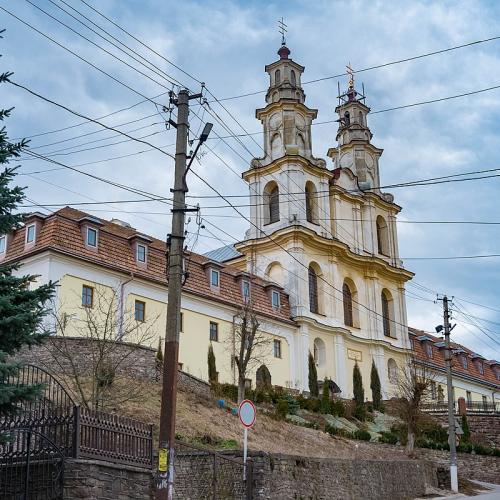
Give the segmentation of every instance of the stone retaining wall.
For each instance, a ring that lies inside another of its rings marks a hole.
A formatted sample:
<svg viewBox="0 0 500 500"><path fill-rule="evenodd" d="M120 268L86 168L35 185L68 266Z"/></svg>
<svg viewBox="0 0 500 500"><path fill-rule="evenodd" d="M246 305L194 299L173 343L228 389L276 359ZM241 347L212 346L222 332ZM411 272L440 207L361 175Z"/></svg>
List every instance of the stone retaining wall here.
<svg viewBox="0 0 500 500"><path fill-rule="evenodd" d="M120 362L116 373L147 380L158 381L161 377L156 361L156 350L145 346L125 342L97 341L80 337L50 337L43 345L24 348L15 356L14 360L36 365L46 369L55 375L64 373L71 374L71 363L74 363L79 374L84 376L89 374L92 367L89 361L97 351L99 343L104 344L104 349L110 362ZM203 396L210 396L210 387L208 383L185 372L178 370L178 384L180 391L193 392ZM66 354L70 352L71 358Z"/></svg>
<svg viewBox="0 0 500 500"><path fill-rule="evenodd" d="M487 446L500 448L500 414L485 415L467 414L467 419L471 434L471 440L473 441ZM448 428L448 419L447 415L432 415L432 417L440 423L444 427ZM461 417L457 417L460 421Z"/></svg>

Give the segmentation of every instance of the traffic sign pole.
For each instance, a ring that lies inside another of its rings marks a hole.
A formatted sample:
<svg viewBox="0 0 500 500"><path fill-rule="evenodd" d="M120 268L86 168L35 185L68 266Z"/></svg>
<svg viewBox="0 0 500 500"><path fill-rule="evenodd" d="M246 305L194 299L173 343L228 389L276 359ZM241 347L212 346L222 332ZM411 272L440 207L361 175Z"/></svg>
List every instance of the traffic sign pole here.
<svg viewBox="0 0 500 500"><path fill-rule="evenodd" d="M244 481L246 481L247 454L248 429L252 427L255 423L256 417L256 410L255 406L252 401L248 400L244 400L240 403L238 413L240 421L244 427L243 460L244 460L243 477Z"/></svg>
<svg viewBox="0 0 500 500"><path fill-rule="evenodd" d="M243 455L244 463L243 476L243 480L246 481L246 477L247 457L247 445L248 433L248 429L246 426L244 429L244 448Z"/></svg>

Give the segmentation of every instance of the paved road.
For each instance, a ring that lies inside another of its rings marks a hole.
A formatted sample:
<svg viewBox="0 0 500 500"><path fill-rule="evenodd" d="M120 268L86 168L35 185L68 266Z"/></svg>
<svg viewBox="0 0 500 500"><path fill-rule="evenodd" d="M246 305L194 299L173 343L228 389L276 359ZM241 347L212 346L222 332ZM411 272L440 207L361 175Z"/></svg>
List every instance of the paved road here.
<svg viewBox="0 0 500 500"><path fill-rule="evenodd" d="M471 498L485 500L500 500L500 485L486 483L475 481L486 488L491 489L488 491L474 496L470 496L461 494L448 496L444 497L440 497L433 500L449 500L456 499Z"/></svg>

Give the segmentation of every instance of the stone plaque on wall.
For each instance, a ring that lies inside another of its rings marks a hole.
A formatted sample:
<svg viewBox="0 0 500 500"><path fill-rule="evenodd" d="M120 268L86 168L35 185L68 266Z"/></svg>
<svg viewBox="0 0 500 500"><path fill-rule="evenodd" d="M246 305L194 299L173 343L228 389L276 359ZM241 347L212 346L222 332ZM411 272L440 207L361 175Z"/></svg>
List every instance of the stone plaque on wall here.
<svg viewBox="0 0 500 500"><path fill-rule="evenodd" d="M355 350L351 349L347 349L347 354L349 359L354 360L360 362L362 362L362 352L360 351Z"/></svg>

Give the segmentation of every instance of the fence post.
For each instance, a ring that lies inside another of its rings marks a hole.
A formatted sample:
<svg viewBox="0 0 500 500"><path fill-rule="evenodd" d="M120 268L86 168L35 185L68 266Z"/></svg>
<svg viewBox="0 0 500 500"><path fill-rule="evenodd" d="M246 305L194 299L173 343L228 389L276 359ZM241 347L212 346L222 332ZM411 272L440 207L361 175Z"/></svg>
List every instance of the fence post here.
<svg viewBox="0 0 500 500"><path fill-rule="evenodd" d="M73 427L73 456L76 460L80 457L81 423L81 410L80 406L73 406L73 418L74 422Z"/></svg>
<svg viewBox="0 0 500 500"><path fill-rule="evenodd" d="M251 457L248 457L247 462L246 475L246 479L245 490L246 494L245 499L248 500L253 500L253 461Z"/></svg>
<svg viewBox="0 0 500 500"><path fill-rule="evenodd" d="M153 424L150 424L149 426L149 430L150 450L150 456L151 466L155 465L154 464L154 452L153 433Z"/></svg>
<svg viewBox="0 0 500 500"><path fill-rule="evenodd" d="M217 500L217 455L214 451L213 456L213 500Z"/></svg>

